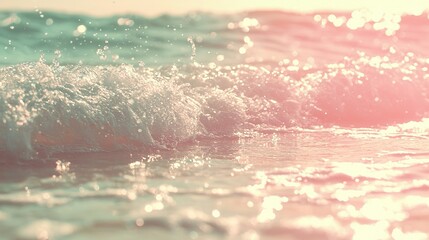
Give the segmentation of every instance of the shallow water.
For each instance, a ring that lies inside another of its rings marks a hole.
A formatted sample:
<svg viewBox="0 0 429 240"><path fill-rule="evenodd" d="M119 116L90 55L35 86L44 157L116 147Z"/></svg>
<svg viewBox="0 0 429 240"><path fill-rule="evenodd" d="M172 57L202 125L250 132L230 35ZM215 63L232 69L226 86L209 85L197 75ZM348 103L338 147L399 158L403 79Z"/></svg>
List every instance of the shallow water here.
<svg viewBox="0 0 429 240"><path fill-rule="evenodd" d="M144 237L152 239L254 239L429 239L429 229L425 221L429 216L427 171L429 166L428 71L427 34L428 14L421 11L414 16L372 12L302 14L279 12L254 12L231 15L217 15L205 13L147 18L140 16L116 16L101 18L36 11L31 13L0 13L0 65L0 215L1 239L134 239Z"/></svg>
<svg viewBox="0 0 429 240"><path fill-rule="evenodd" d="M42 161L13 162L7 161L2 163L0 208L3 238L32 239L36 236L43 239L46 234L55 239L118 238L133 239L142 237L169 239L173 235L180 239L301 239L305 238L336 239L427 239L426 217L429 212L426 175L428 170L427 136L396 136L380 137L378 130L351 130L344 132L337 129L312 131L268 131L249 138L235 139L204 139L194 143L180 146L175 150L146 153L103 153L68 155Z"/></svg>

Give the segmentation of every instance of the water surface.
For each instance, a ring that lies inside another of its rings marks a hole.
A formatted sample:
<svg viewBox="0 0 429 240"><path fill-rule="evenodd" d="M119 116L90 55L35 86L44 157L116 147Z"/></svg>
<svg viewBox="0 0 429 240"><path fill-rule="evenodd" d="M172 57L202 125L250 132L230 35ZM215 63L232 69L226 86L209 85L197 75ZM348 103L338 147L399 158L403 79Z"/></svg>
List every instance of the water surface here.
<svg viewBox="0 0 429 240"><path fill-rule="evenodd" d="M428 14L422 11L412 15L357 10L350 13L321 13L307 14L259 11L229 15L196 13L180 16L165 15L153 18L132 15L98 18L82 15L68 15L52 12L1 12L0 21L0 229L3 239L85 239L92 238L115 239L134 239L144 237L154 239L260 239L427 239L429 232L424 220L429 217L427 169L429 165L428 136L429 83L427 39Z"/></svg>

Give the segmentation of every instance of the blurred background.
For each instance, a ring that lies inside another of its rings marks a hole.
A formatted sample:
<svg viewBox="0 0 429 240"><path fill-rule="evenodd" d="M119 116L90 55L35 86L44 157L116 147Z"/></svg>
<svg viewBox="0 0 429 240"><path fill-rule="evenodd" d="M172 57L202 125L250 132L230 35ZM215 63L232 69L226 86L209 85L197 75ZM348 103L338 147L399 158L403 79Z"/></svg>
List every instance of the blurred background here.
<svg viewBox="0 0 429 240"><path fill-rule="evenodd" d="M0 1L0 10L31 10L36 9L74 13L81 13L101 16L101 15L124 14L143 14L147 16L157 15L166 13L171 14L181 14L193 11L207 11L219 13L227 13L252 10L271 10L275 9L277 10L310 12L315 11L346 11L359 8L367 8L392 11L401 11L412 12L415 8L429 7L429 2L424 0L418 0L402 1L398 0L388 1L384 0L380 1L365 0L357 1L334 0L326 1L302 0L266 0L262 1L236 0L232 1L228 0L195 0L177 1L169 0L151 1L129 0L119 0L113 1L97 0L89 1L85 0L65 1L41 0L24 0L4 1Z"/></svg>

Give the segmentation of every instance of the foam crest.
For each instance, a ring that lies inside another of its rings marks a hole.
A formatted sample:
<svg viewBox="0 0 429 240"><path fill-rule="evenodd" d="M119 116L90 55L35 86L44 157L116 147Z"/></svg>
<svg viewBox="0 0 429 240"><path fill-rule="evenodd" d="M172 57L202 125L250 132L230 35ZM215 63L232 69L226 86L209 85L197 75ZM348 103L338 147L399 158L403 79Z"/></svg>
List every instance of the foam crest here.
<svg viewBox="0 0 429 240"><path fill-rule="evenodd" d="M322 78L314 99L315 107L311 114L322 120L341 125L368 126L375 126L385 124L393 124L422 118L427 112L429 105L427 95L429 86L427 82L428 76L428 65L425 59L416 58L413 54L386 56L368 56L362 53L359 58L346 58L343 62L330 66L327 72Z"/></svg>
<svg viewBox="0 0 429 240"><path fill-rule="evenodd" d="M177 142L194 137L202 131L199 120L199 116L202 110L201 104L185 94L183 89L173 81L164 78L152 70L137 69L130 66L108 67L56 67L48 65L42 62L17 65L1 69L1 86L2 92L0 99L2 120L0 126L2 149L25 158L44 152L49 153L60 151L93 151L173 145Z"/></svg>
<svg viewBox="0 0 429 240"><path fill-rule="evenodd" d="M384 127L410 121L418 121L427 115L428 105L427 60L398 54L387 57L371 56L361 54L324 67L296 70L283 65L273 66L269 68L246 65L215 67L198 64L152 68L128 65L108 66L61 65L56 61L52 64L46 64L42 58L39 62L20 64L0 69L0 110L1 114L0 131L0 149L23 158L30 158L38 155L43 156L58 152L93 151L108 151L128 149L157 148L173 147L177 144L201 136L230 136L245 129L253 129L257 126L270 127L307 127L318 125L329 127L335 125L350 127Z"/></svg>

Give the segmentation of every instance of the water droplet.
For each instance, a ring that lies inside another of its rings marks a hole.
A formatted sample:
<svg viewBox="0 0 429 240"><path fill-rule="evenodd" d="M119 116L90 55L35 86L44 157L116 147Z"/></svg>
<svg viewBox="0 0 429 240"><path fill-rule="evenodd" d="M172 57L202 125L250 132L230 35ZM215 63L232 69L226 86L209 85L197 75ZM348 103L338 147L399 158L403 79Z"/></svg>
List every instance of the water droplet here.
<svg viewBox="0 0 429 240"><path fill-rule="evenodd" d="M212 216L215 218L221 217L219 216L221 215L219 210L215 209L213 210L212 211Z"/></svg>
<svg viewBox="0 0 429 240"><path fill-rule="evenodd" d="M245 54L247 51L248 50L244 47L240 47L239 52L241 54Z"/></svg>
<svg viewBox="0 0 429 240"><path fill-rule="evenodd" d="M85 25L80 25L77 27L77 31L82 34L82 33L86 32L87 29Z"/></svg>
<svg viewBox="0 0 429 240"><path fill-rule="evenodd" d="M45 22L46 25L49 26L53 24L54 22L52 18L48 18Z"/></svg>

